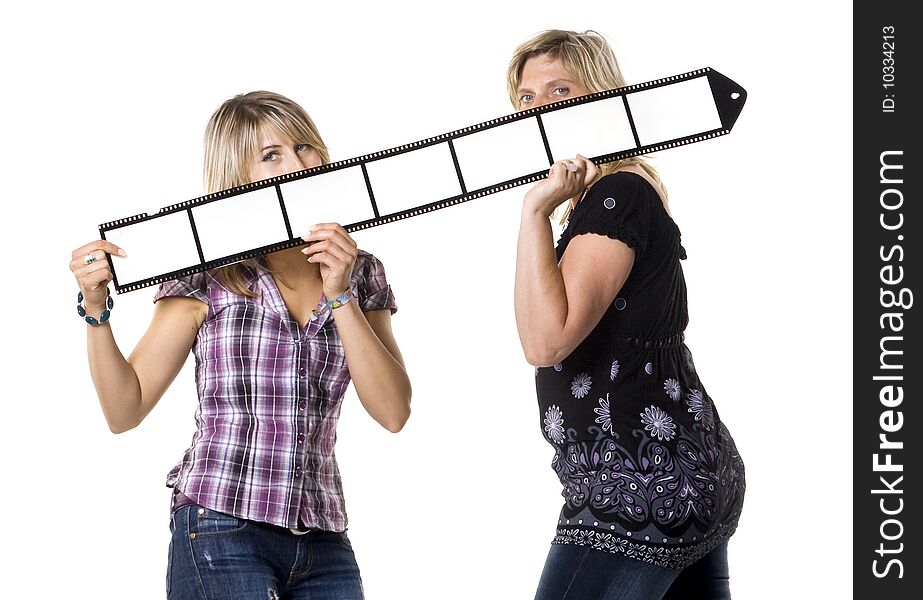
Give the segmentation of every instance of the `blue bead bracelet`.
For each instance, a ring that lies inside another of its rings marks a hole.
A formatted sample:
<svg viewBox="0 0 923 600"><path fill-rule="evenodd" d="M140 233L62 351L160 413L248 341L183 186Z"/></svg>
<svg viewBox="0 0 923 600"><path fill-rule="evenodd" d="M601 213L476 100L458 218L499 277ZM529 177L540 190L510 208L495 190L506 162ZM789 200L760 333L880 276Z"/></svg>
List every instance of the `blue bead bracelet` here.
<svg viewBox="0 0 923 600"><path fill-rule="evenodd" d="M95 326L105 322L109 319L111 313L110 312L114 305L114 301L111 296L111 293L107 286L107 294L106 307L101 314L98 319L87 315L85 309L82 304L84 300L84 296L82 291L78 291L77 303L77 314L81 317L90 325Z"/></svg>

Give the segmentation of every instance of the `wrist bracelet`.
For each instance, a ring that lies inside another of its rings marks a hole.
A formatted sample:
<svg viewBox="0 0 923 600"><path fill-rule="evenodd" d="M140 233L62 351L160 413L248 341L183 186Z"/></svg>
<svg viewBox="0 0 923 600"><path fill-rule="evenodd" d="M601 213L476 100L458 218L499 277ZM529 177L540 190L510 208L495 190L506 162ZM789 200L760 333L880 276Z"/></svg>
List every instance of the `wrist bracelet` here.
<svg viewBox="0 0 923 600"><path fill-rule="evenodd" d="M344 292L332 300L325 301L322 307L313 309L313 313L315 316L319 316L324 313L336 309L348 303L354 297L351 288L347 288Z"/></svg>
<svg viewBox="0 0 923 600"><path fill-rule="evenodd" d="M87 315L85 309L82 304L84 300L84 296L82 291L78 291L77 303L77 314L81 317L90 325L95 326L105 322L110 318L110 312L114 305L114 301L111 296L111 293L107 286L107 291L106 308L103 310L98 319Z"/></svg>

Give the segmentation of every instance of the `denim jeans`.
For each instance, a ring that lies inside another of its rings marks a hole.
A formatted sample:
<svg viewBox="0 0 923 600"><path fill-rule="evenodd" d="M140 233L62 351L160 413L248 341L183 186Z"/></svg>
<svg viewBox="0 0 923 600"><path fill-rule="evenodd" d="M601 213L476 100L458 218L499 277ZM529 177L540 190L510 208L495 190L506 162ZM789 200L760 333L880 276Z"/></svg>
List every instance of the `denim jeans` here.
<svg viewBox="0 0 923 600"><path fill-rule="evenodd" d="M727 541L686 569L669 569L624 556L575 545L562 544L552 546L545 564L535 599L540 600L731 600L727 556Z"/></svg>
<svg viewBox="0 0 923 600"><path fill-rule="evenodd" d="M237 518L191 504L176 511L171 520L171 539L166 583L168 600L348 600L361 600L363 596L362 584L356 559L346 533L314 530L300 536L285 528Z"/></svg>

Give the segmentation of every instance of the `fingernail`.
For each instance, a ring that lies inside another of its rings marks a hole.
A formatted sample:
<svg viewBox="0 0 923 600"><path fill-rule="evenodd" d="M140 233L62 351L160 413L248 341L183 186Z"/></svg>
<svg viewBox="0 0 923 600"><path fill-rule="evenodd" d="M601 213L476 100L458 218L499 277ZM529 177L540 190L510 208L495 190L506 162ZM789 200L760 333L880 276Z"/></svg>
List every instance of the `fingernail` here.
<svg viewBox="0 0 923 600"><path fill-rule="evenodd" d="M123 249L119 249L118 251L118 255L126 258L127 254Z"/></svg>

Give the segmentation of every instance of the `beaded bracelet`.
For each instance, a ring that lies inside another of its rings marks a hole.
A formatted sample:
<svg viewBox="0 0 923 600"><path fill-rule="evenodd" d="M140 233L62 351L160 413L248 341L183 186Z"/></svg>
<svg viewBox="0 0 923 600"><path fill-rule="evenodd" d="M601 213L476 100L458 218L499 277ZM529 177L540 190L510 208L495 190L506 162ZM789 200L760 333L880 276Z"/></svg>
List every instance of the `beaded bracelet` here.
<svg viewBox="0 0 923 600"><path fill-rule="evenodd" d="M320 309L316 308L312 311L315 316L319 316L326 312L331 311L344 305L354 298L351 288L347 288L345 291L334 299L326 301Z"/></svg>
<svg viewBox="0 0 923 600"><path fill-rule="evenodd" d="M82 291L78 291L77 303L77 314L81 317L90 325L95 326L105 322L110 318L110 312L114 305L114 301L111 296L111 293L107 286L107 294L106 307L102 312L98 319L87 315L85 309L82 304L84 300L84 297Z"/></svg>

